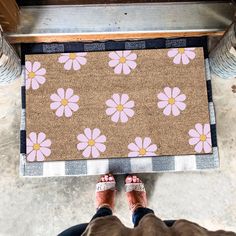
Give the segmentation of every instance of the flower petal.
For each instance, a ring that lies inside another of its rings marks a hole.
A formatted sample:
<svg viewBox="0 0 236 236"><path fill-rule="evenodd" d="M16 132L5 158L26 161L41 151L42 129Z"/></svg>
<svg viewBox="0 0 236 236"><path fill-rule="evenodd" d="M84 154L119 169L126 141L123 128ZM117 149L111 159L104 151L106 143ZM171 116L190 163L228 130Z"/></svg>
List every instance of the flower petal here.
<svg viewBox="0 0 236 236"><path fill-rule="evenodd" d="M30 140L32 139L27 138L27 144L25 145L29 146L33 146L35 144Z"/></svg>
<svg viewBox="0 0 236 236"><path fill-rule="evenodd" d="M178 53L178 49L176 48L172 49L170 49L167 54L169 58L170 57L175 57Z"/></svg>
<svg viewBox="0 0 236 236"><path fill-rule="evenodd" d="M90 128L85 128L84 131L85 134L88 139L91 139L92 137L92 132Z"/></svg>
<svg viewBox="0 0 236 236"><path fill-rule="evenodd" d="M95 128L92 133L92 139L96 140L95 139L101 134L101 131L97 128Z"/></svg>
<svg viewBox="0 0 236 236"><path fill-rule="evenodd" d="M95 158L99 157L100 155L100 154L96 147L94 145L92 148L92 157Z"/></svg>
<svg viewBox="0 0 236 236"><path fill-rule="evenodd" d="M186 100L186 95L184 94L182 94L178 96L174 99L177 101L181 102L185 100Z"/></svg>
<svg viewBox="0 0 236 236"><path fill-rule="evenodd" d="M186 105L186 104L182 102L175 102L175 104L174 105L178 108L183 111L184 109L185 111Z"/></svg>
<svg viewBox="0 0 236 236"><path fill-rule="evenodd" d="M27 146L26 149L26 153L28 154L33 150L33 146Z"/></svg>
<svg viewBox="0 0 236 236"><path fill-rule="evenodd" d="M154 144L150 145L150 146L146 148L147 152L155 152L157 149L157 145L155 144Z"/></svg>
<svg viewBox="0 0 236 236"><path fill-rule="evenodd" d="M59 64L60 63L64 63L70 59L69 56L70 55L63 55L64 56L60 56L58 59Z"/></svg>
<svg viewBox="0 0 236 236"><path fill-rule="evenodd" d="M124 52L123 50L123 55L126 59L128 55L129 56L131 53L131 51L129 50L125 50Z"/></svg>
<svg viewBox="0 0 236 236"><path fill-rule="evenodd" d="M55 112L56 116L61 117L63 116L64 110L64 106L60 106L56 111L56 114Z"/></svg>
<svg viewBox="0 0 236 236"><path fill-rule="evenodd" d="M133 61L137 59L137 55L138 54L132 53L128 55L127 54L126 59L129 61ZM131 68L133 69L132 66ZM135 62L135 64L136 64L136 63Z"/></svg>
<svg viewBox="0 0 236 236"><path fill-rule="evenodd" d="M27 160L30 161L34 161L36 156L36 152L34 149L32 152L27 155Z"/></svg>
<svg viewBox="0 0 236 236"><path fill-rule="evenodd" d="M89 146L83 151L82 155L87 158L90 156L91 152L91 146Z"/></svg>
<svg viewBox="0 0 236 236"><path fill-rule="evenodd" d="M189 64L190 61L188 57L184 54L182 54L182 63L185 65Z"/></svg>
<svg viewBox="0 0 236 236"><path fill-rule="evenodd" d="M168 101L169 98L168 98L166 94L161 92L161 94L160 92L157 96L159 100Z"/></svg>
<svg viewBox="0 0 236 236"><path fill-rule="evenodd" d="M198 137L196 138L191 138L189 139L189 143L190 145L194 145L198 143L200 140L200 138Z"/></svg>
<svg viewBox="0 0 236 236"><path fill-rule="evenodd" d="M131 71L128 65L126 64L128 63L124 63L123 66L123 71L125 75L131 74L130 73Z"/></svg>
<svg viewBox="0 0 236 236"><path fill-rule="evenodd" d="M130 60L126 61L127 66L131 68L131 69L135 69L137 65L138 64L134 61L128 61Z"/></svg>
<svg viewBox="0 0 236 236"><path fill-rule="evenodd" d="M123 105L128 101L129 97L127 94L122 94L121 97L120 105L121 104Z"/></svg>
<svg viewBox="0 0 236 236"><path fill-rule="evenodd" d="M196 55L195 52L189 50L185 50L185 54L188 58L193 59L194 59Z"/></svg>
<svg viewBox="0 0 236 236"><path fill-rule="evenodd" d="M117 104L111 99L110 99L106 101L106 105L112 108L117 108L115 107L119 104Z"/></svg>
<svg viewBox="0 0 236 236"><path fill-rule="evenodd" d="M77 137L78 140L82 142L88 142L88 138L83 134L79 134Z"/></svg>
<svg viewBox="0 0 236 236"><path fill-rule="evenodd" d="M61 106L61 103L59 102L54 102L50 104L50 109L54 110Z"/></svg>
<svg viewBox="0 0 236 236"><path fill-rule="evenodd" d="M139 156L139 152L129 152L128 155L128 157L138 157Z"/></svg>
<svg viewBox="0 0 236 236"><path fill-rule="evenodd" d="M45 147L40 147L40 151L44 154L43 155L47 157L48 156L51 154L51 150L49 148Z"/></svg>
<svg viewBox="0 0 236 236"><path fill-rule="evenodd" d="M204 152L206 153L210 153L212 149L211 146L210 144L209 146L209 144L206 140L203 144Z"/></svg>
<svg viewBox="0 0 236 236"><path fill-rule="evenodd" d="M172 96L172 92L171 88L167 87L165 87L164 90L165 93L168 98L171 98Z"/></svg>
<svg viewBox="0 0 236 236"><path fill-rule="evenodd" d="M36 71L36 75L41 75L41 76L46 74L46 69L44 68L42 68Z"/></svg>
<svg viewBox="0 0 236 236"><path fill-rule="evenodd" d="M203 133L203 134L208 135L206 134L210 133L210 125L208 124L204 124Z"/></svg>
<svg viewBox="0 0 236 236"><path fill-rule="evenodd" d="M120 58L120 56L115 52L110 52L109 55L110 58L114 60L119 60Z"/></svg>
<svg viewBox="0 0 236 236"><path fill-rule="evenodd" d="M113 94L112 97L115 103L118 105L120 104L120 95L118 94Z"/></svg>
<svg viewBox="0 0 236 236"><path fill-rule="evenodd" d="M36 144L37 142L37 136L35 132L31 132L29 135L29 137L33 144Z"/></svg>
<svg viewBox="0 0 236 236"><path fill-rule="evenodd" d="M118 65L119 64L119 60L110 60L108 64L109 64L110 67L114 67Z"/></svg>
<svg viewBox="0 0 236 236"><path fill-rule="evenodd" d="M128 121L128 117L124 111L121 111L120 114L120 119L122 123L126 123Z"/></svg>
<svg viewBox="0 0 236 236"><path fill-rule="evenodd" d="M88 145L88 143L86 142L82 142L77 144L77 149L80 150L84 150Z"/></svg>
<svg viewBox="0 0 236 236"><path fill-rule="evenodd" d="M68 106L71 110L75 112L76 111L79 109L79 105L77 103L73 103L69 102L68 105Z"/></svg>
<svg viewBox="0 0 236 236"><path fill-rule="evenodd" d="M36 157L37 161L44 161L45 159L44 155L43 154L39 149L36 153Z"/></svg>
<svg viewBox="0 0 236 236"><path fill-rule="evenodd" d="M177 54L174 58L173 62L175 63L173 64L180 64L181 60L181 54Z"/></svg>
<svg viewBox="0 0 236 236"><path fill-rule="evenodd" d="M107 108L106 110L106 114L109 116L116 112L117 111L116 108Z"/></svg>
<svg viewBox="0 0 236 236"><path fill-rule="evenodd" d="M34 78L35 81L36 79L39 84L44 84L46 80L45 77L36 75Z"/></svg>
<svg viewBox="0 0 236 236"><path fill-rule="evenodd" d="M39 84L35 78L33 78L32 81L32 89L35 90L39 88Z"/></svg>
<svg viewBox="0 0 236 236"><path fill-rule="evenodd" d="M203 128L202 124L198 123L195 125L196 130L200 135L203 134Z"/></svg>
<svg viewBox="0 0 236 236"><path fill-rule="evenodd" d="M136 137L135 140L136 145L140 148L143 148L142 138L140 137Z"/></svg>
<svg viewBox="0 0 236 236"><path fill-rule="evenodd" d="M163 111L163 114L167 116L169 116L171 113L171 109L172 111L170 103L169 105L167 105Z"/></svg>
<svg viewBox="0 0 236 236"><path fill-rule="evenodd" d="M174 87L172 91L172 97L175 98L180 94L180 89L178 87Z"/></svg>
<svg viewBox="0 0 236 236"><path fill-rule="evenodd" d="M133 108L134 106L134 101L129 101L123 105L125 109L126 108Z"/></svg>
<svg viewBox="0 0 236 236"><path fill-rule="evenodd" d="M71 117L73 113L72 112L68 105L66 106L65 107L65 116L67 117Z"/></svg>
<svg viewBox="0 0 236 236"><path fill-rule="evenodd" d="M61 99L64 99L65 97L65 92L63 88L58 88L57 91L58 94Z"/></svg>
<svg viewBox="0 0 236 236"><path fill-rule="evenodd" d="M143 148L147 149L146 148L151 144L151 139L149 137L145 137L143 141Z"/></svg>
<svg viewBox="0 0 236 236"><path fill-rule="evenodd" d="M67 99L71 98L71 97L73 94L73 89L69 88L67 88L65 94L65 98Z"/></svg>
<svg viewBox="0 0 236 236"><path fill-rule="evenodd" d="M70 70L72 67L73 60L69 59L64 65L64 69L66 70Z"/></svg>
<svg viewBox="0 0 236 236"><path fill-rule="evenodd" d="M97 138L95 140L96 143L102 143L106 142L106 136L104 135L102 135Z"/></svg>
<svg viewBox="0 0 236 236"><path fill-rule="evenodd" d="M157 106L158 104L158 108L162 109L163 108L167 106L168 105L168 101L162 101L158 102Z"/></svg>
<svg viewBox="0 0 236 236"><path fill-rule="evenodd" d="M100 143L96 143L95 146L100 152L104 152L106 150L106 146L104 144Z"/></svg>
<svg viewBox="0 0 236 236"><path fill-rule="evenodd" d="M132 109L128 109L126 108L122 111L129 117L133 117L134 113L134 111Z"/></svg>
<svg viewBox="0 0 236 236"><path fill-rule="evenodd" d="M73 69L76 70L80 70L81 66L79 62L75 59L75 61L74 59L72 65L73 63Z"/></svg>
<svg viewBox="0 0 236 236"><path fill-rule="evenodd" d="M203 147L203 142L199 141L201 142L198 142L195 146L194 150L198 153L200 153L202 151Z"/></svg>
<svg viewBox="0 0 236 236"><path fill-rule="evenodd" d="M121 74L122 70L122 64L121 63L119 64L115 67L114 72L116 74Z"/></svg>
<svg viewBox="0 0 236 236"><path fill-rule="evenodd" d="M84 65L87 63L87 59L86 58L82 56L79 56L75 59L79 64Z"/></svg>
<svg viewBox="0 0 236 236"><path fill-rule="evenodd" d="M132 151L139 151L140 148L135 144L134 143L130 143L128 146L128 149Z"/></svg>
<svg viewBox="0 0 236 236"><path fill-rule="evenodd" d="M41 142L43 141L47 138L46 137L45 133L41 132L38 134L37 143L39 144L43 143Z"/></svg>
<svg viewBox="0 0 236 236"><path fill-rule="evenodd" d="M41 147L50 147L51 145L51 140L49 139L47 139L41 143L40 144Z"/></svg>
<svg viewBox="0 0 236 236"><path fill-rule="evenodd" d="M189 130L188 134L190 135L188 136L195 138L199 138L200 136L200 135L195 129L190 129L192 130Z"/></svg>
<svg viewBox="0 0 236 236"><path fill-rule="evenodd" d="M32 72L36 72L41 66L41 63L37 61L33 63Z"/></svg>
<svg viewBox="0 0 236 236"><path fill-rule="evenodd" d="M74 95L67 100L70 102L75 103L79 101L79 96L78 95Z"/></svg>
<svg viewBox="0 0 236 236"><path fill-rule="evenodd" d="M120 112L116 111L118 112L116 112L112 115L111 120L116 123L117 123L120 117Z"/></svg>
<svg viewBox="0 0 236 236"><path fill-rule="evenodd" d="M150 157L155 156L157 155L153 152L146 152L145 156Z"/></svg>
<svg viewBox="0 0 236 236"><path fill-rule="evenodd" d="M25 67L28 72L31 72L32 70L32 63L30 61L26 61L25 63Z"/></svg>
<svg viewBox="0 0 236 236"><path fill-rule="evenodd" d="M61 101L61 97L60 97L56 94L52 94L50 97L50 99L56 102L60 102Z"/></svg>

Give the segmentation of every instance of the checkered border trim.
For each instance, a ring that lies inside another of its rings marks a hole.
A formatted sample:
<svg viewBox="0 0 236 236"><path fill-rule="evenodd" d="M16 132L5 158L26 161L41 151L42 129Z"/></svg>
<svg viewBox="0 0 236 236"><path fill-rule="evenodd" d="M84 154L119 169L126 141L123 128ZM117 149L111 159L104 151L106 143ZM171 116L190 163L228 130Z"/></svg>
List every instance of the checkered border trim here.
<svg viewBox="0 0 236 236"><path fill-rule="evenodd" d="M22 88L22 104L21 125L20 138L21 136L20 155L20 175L27 177L70 176L97 175L107 173L109 172L114 174L154 172L194 171L219 168L219 162L217 142L215 115L214 106L212 98L211 77L208 58L207 41L206 37L196 37L192 38L157 39L134 41L115 41L84 43L80 42L72 43L32 44L22 44L22 60L23 72L22 76L24 76L24 70L25 54L43 54L70 52L108 51L113 50L126 50L153 49L187 47L203 47L204 51L207 89L210 118L213 153L211 154L188 155L182 156L171 156L149 157L100 159L86 160L57 161L43 162L26 162L26 141L25 118L25 87L23 83Z"/></svg>

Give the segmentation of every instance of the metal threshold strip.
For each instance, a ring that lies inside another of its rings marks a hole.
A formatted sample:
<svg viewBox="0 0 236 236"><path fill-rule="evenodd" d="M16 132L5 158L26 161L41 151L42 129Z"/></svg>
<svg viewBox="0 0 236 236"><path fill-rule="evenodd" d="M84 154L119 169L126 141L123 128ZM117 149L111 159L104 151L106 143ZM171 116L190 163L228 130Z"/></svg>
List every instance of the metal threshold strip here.
<svg viewBox="0 0 236 236"><path fill-rule="evenodd" d="M11 43L32 42L42 42L83 41L116 39L114 40L125 39L154 38L161 37L178 37L189 36L212 35L222 35L226 29L232 22L234 15L234 6L230 3L213 3L196 2L192 3L150 3L132 4L86 5L40 6L22 7L20 14L20 24L16 32L8 34L7 36Z"/></svg>

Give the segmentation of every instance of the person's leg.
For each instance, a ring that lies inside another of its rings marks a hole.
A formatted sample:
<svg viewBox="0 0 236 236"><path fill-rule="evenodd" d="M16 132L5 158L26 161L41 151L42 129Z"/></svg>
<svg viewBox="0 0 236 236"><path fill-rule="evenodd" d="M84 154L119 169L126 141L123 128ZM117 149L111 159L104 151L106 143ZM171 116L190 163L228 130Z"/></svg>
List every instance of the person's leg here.
<svg viewBox="0 0 236 236"><path fill-rule="evenodd" d="M153 210L147 208L147 200L146 193L143 182L136 176L134 175L132 176L127 176L125 182L125 189L128 202L130 210L132 211L132 219L134 226L135 227L136 227L143 216L147 214L152 213L154 214Z"/></svg>
<svg viewBox="0 0 236 236"><path fill-rule="evenodd" d="M97 210L96 214L92 217L91 221L97 218L112 215L112 210L114 207L115 187L115 181L114 177L110 174L108 175L101 176L101 177L99 181L96 185L96 206ZM86 223L82 224L76 225L64 231L57 236L78 236L82 235L84 231L85 231L88 224L89 223Z"/></svg>

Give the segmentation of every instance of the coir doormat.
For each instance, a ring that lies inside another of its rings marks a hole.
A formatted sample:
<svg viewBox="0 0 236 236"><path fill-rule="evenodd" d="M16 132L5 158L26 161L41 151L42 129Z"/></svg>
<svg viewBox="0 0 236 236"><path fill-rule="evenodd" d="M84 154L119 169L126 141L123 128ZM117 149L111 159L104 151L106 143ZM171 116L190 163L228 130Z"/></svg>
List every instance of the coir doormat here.
<svg viewBox="0 0 236 236"><path fill-rule="evenodd" d="M152 40L129 42L81 43L47 44L28 45L22 49L25 55L26 121L26 133L23 132L27 142L22 144L22 150L26 149L26 159L31 162L44 161L111 158L128 158L149 157L156 158L176 156L211 155L216 145L215 134L215 128L212 136L212 123L209 116L210 89L207 85L204 62L206 55L205 38L193 39Z"/></svg>
<svg viewBox="0 0 236 236"><path fill-rule="evenodd" d="M26 94L27 161L68 160L90 158L101 158L173 155L182 155L200 153L211 153L212 149L206 85L203 48L186 48L156 49L91 52L77 52L54 54L27 55L25 64Z"/></svg>

